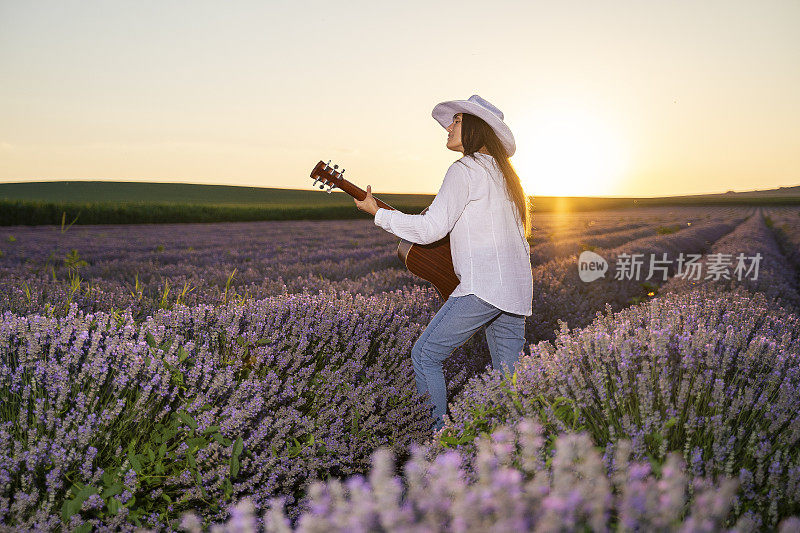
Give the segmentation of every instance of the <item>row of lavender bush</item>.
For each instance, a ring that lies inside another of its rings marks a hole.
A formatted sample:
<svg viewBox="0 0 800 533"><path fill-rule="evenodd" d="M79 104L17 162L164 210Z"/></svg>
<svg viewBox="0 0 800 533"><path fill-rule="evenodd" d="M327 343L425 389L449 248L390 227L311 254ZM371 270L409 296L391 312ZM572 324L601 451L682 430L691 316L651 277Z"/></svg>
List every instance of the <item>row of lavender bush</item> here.
<svg viewBox="0 0 800 533"><path fill-rule="evenodd" d="M676 225L684 225L688 222L697 223L727 216L731 213L741 210L741 207L708 207L674 206L675 207L643 208L619 210L561 213L557 212L547 213L533 213L530 243L534 247L544 242L555 242L577 238L601 235L612 232L625 231L652 225L670 227Z"/></svg>
<svg viewBox="0 0 800 533"><path fill-rule="evenodd" d="M796 208L771 208L766 211L765 220L774 232L783 253L798 273L798 281L800 284L800 211Z"/></svg>
<svg viewBox="0 0 800 533"><path fill-rule="evenodd" d="M636 211L630 211L623 217L604 216L598 213L572 214L553 219L559 215L551 215L543 220L541 215L534 215L534 224L544 225L539 227L534 226L530 241L532 245L531 254L532 262L537 265L559 258L599 248L612 249L634 240L650 236L668 234L696 225L724 221L747 212L750 208L706 208L702 209L682 207L671 209Z"/></svg>
<svg viewBox="0 0 800 533"><path fill-rule="evenodd" d="M392 267L395 272L400 265L395 253L397 239L364 221L294 221L227 224L145 225L133 228L126 226L73 227L63 233L59 228L47 227L4 229L5 252L0 261L0 283L4 290L0 302L0 310L10 310L20 314L44 311L48 304L65 311L73 301L86 312L129 309L140 320L176 303L191 305L222 303L235 298L258 298L294 292L303 292L306 286L320 280L346 282ZM390 281L388 285L392 290L404 286Z"/></svg>
<svg viewBox="0 0 800 533"><path fill-rule="evenodd" d="M403 467L398 477L392 451L383 446L374 452L369 476L356 475L344 481L317 482L311 487L309 508L293 525L284 514L280 497L261 515L247 498L231 508L231 519L212 528L219 533L308 533L369 531L404 532L445 531L482 533L492 531L578 532L589 531L679 531L687 533L716 531L757 532L757 525L744 515L729 529L723 525L730 520L731 503L739 483L726 475L717 480L689 473L680 454L670 452L656 473L649 462L631 459L631 442L625 439L618 441L610 467L601 457L587 433L564 433L548 444L545 431L535 418L527 417L477 438L474 457L452 450L433 456L427 446L413 446L412 457ZM193 512L185 514L180 527L192 533L202 532L201 522ZM800 518L790 516L781 520L778 533L791 533L800 528Z"/></svg>
<svg viewBox="0 0 800 533"><path fill-rule="evenodd" d="M513 376L491 373L474 378L450 407L450 418L439 436L442 451L453 446L470 450L474 436L526 416L538 416L551 438L564 431L586 431L604 452L604 460L608 466L620 439L630 439L636 459L649 459L656 468L672 450L681 453L692 475L734 476L741 485L733 501L732 517L746 517L759 527L774 527L782 517L800 513L800 415L795 407L800 401L800 316L777 307L761 293L751 293L740 287L732 291L706 285L686 294L670 293L613 314L609 311L581 330L570 331L564 323L555 343L541 342L531 348L531 354L521 359Z"/></svg>
<svg viewBox="0 0 800 533"><path fill-rule="evenodd" d="M672 234L663 234L634 240L612 249L600 249L594 250L608 262L609 270L604 277L589 282L581 281L578 270L578 258L574 255L557 259L535 267L533 271L533 318L526 323L526 338L531 342L553 339L560 320L566 320L571 327L581 327L591 322L597 312L609 305L615 310L628 306L656 289L663 281L659 272L649 280L644 280L649 273L645 267L638 278L617 279L612 267L618 263L622 254L643 254L648 260L651 255L660 260L664 254L674 261L680 253L701 253L708 249L713 242L731 231L747 216L740 210L739 216L719 222L714 220L692 226ZM668 267L667 278L675 273L675 263Z"/></svg>
<svg viewBox="0 0 800 533"><path fill-rule="evenodd" d="M363 472L369 467L369 454L379 445L393 446L400 454L412 442L430 438L431 417L422 398L417 396L408 352L422 328L414 319L424 319L425 310L408 306L415 294L390 293L373 297L299 294L223 306L175 307L136 325L129 313L117 318L104 313L86 315L73 307L68 317L4 314L0 330L0 390L3 416L0 432L0 502L0 523L23 529L55 530L63 523L71 530L93 527L129 528L136 524L165 527L181 510L201 506L208 519L222 517L220 503L248 495L260 506L277 494L289 495L290 515L309 481Z"/></svg>
<svg viewBox="0 0 800 533"><path fill-rule="evenodd" d="M573 237L567 237L539 244L531 249L531 260L533 264L542 264L557 258L578 254L585 250L592 250L598 248L612 248L636 239L656 235L662 226L655 224L636 224L634 228L621 230L614 230L597 234L583 234ZM681 229L686 226L679 226Z"/></svg>
<svg viewBox="0 0 800 533"><path fill-rule="evenodd" d="M699 268L697 275L686 270L682 276L674 276L660 288L661 292L684 292L693 290L700 285L709 284L732 288L740 286L749 290L760 292L769 298L776 299L776 305L787 306L794 310L800 310L800 294L798 290L797 273L794 267L784 254L773 233L767 226L762 211L751 217L734 231L714 243L709 253L696 262Z"/></svg>
<svg viewBox="0 0 800 533"><path fill-rule="evenodd" d="M533 315L526 320L526 340L530 343L554 339L560 322L564 321L574 328L589 324L599 312L608 307L613 310L621 309L647 297L648 292L656 293L660 281L657 277L647 283L642 281L647 274L644 268L640 279L616 279L612 270L604 277L589 283L580 280L577 267L577 255L552 260L533 268ZM755 212L752 208L726 211L722 220L713 218L671 233L666 233L632 240L617 248L595 250L613 266L623 254L641 253L648 257L652 255L660 259L664 253L674 260L681 253L700 253L708 250L713 242L730 232ZM450 401L459 395L470 378L491 367L487 348L481 336L476 336L444 363ZM668 268L667 277L675 273L675 263Z"/></svg>

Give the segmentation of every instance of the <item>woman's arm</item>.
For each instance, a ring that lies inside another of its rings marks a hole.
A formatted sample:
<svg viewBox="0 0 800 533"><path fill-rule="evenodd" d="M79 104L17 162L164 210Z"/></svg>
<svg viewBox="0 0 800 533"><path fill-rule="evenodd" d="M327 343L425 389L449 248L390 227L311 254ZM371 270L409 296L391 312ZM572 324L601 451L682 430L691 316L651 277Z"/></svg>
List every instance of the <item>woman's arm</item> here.
<svg viewBox="0 0 800 533"><path fill-rule="evenodd" d="M436 241L446 236L451 230L463 211L469 199L469 182L466 166L456 161L448 168L439 191L431 204L422 214L416 215L405 214L398 211L379 208L376 213L374 223L387 231L401 238L417 244L428 244Z"/></svg>

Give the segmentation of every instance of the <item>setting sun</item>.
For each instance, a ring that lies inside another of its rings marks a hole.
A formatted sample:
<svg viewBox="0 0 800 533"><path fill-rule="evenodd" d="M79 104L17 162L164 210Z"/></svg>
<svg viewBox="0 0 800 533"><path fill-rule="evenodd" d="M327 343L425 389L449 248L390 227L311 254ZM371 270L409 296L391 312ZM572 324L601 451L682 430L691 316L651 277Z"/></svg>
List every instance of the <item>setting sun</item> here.
<svg viewBox="0 0 800 533"><path fill-rule="evenodd" d="M600 195L613 188L627 169L630 148L618 132L588 111L572 108L552 108L532 112L518 127L517 144L518 150L512 161L521 179L526 192L534 196L591 196Z"/></svg>

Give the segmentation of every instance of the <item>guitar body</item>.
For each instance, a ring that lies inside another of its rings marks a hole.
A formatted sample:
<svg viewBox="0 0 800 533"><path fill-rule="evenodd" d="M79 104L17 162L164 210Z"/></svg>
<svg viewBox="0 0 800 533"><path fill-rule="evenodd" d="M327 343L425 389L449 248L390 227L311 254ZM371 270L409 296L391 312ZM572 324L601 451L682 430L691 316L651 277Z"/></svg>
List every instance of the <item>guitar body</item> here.
<svg viewBox="0 0 800 533"><path fill-rule="evenodd" d="M398 243L397 254L410 272L432 283L445 301L461 282L455 273L451 257L449 234L438 241L425 245L416 244L403 239ZM344 178L344 169L338 170L338 164L330 168L330 164L319 161L312 171L309 177L314 178L314 185L321 181L321 190L326 183L329 187L328 194L335 186L354 198L363 201L367 193ZM377 205L382 208L394 210L391 206L376 198Z"/></svg>
<svg viewBox="0 0 800 533"><path fill-rule="evenodd" d="M450 249L449 235L436 242L424 245L417 244L401 239L397 249L398 256L404 263L410 272L432 283L443 299L447 299L460 282L454 271Z"/></svg>

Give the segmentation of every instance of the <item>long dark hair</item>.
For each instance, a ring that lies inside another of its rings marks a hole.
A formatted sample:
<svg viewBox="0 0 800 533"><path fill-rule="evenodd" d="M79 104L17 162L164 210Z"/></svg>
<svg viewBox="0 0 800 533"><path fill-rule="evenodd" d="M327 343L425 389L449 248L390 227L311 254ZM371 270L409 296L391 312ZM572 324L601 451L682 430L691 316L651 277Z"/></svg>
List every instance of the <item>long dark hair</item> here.
<svg viewBox="0 0 800 533"><path fill-rule="evenodd" d="M510 161L506 150L492 128L482 119L472 114L462 113L461 136L462 145L464 149L464 156L473 156L483 145L497 162L504 176L507 190L516 207L517 213L523 226L526 239L530 237L531 227L529 200L521 185L520 179Z"/></svg>

